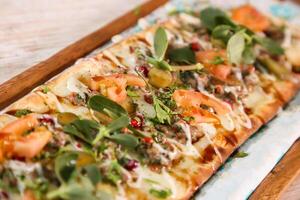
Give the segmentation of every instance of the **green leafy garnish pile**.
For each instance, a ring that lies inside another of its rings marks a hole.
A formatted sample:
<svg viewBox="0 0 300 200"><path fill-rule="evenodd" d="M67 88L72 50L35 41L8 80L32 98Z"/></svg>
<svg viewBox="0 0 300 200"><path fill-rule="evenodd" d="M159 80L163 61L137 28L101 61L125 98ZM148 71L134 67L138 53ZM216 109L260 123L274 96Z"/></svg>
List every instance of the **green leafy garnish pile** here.
<svg viewBox="0 0 300 200"><path fill-rule="evenodd" d="M266 37L262 37L257 35L246 27L236 24L228 17L226 13L219 9L211 7L209 7L200 12L200 16L203 26L207 28L211 34L213 39L217 40L227 46L227 50L229 61L234 64L253 64L256 58L253 49L254 45L257 44L262 47L272 55L280 55L285 52L281 46L271 39Z"/></svg>

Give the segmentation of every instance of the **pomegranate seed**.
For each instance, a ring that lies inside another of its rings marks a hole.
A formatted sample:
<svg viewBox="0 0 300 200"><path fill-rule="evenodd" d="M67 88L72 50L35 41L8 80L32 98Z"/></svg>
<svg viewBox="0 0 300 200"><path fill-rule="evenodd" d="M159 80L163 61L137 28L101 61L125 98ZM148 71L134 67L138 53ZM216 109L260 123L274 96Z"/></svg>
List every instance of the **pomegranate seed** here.
<svg viewBox="0 0 300 200"><path fill-rule="evenodd" d="M81 148L83 146L79 143L78 143L75 145L79 148Z"/></svg>
<svg viewBox="0 0 300 200"><path fill-rule="evenodd" d="M199 51L203 48L201 46L198 42L194 42L190 44L191 49L194 51Z"/></svg>
<svg viewBox="0 0 300 200"><path fill-rule="evenodd" d="M233 102L229 101L231 100L226 100L225 98L224 102L226 102L233 110Z"/></svg>
<svg viewBox="0 0 300 200"><path fill-rule="evenodd" d="M53 119L49 117L43 117L38 120L42 123L54 125L55 123Z"/></svg>
<svg viewBox="0 0 300 200"><path fill-rule="evenodd" d="M153 143L153 139L150 137L145 137L142 139L144 143L150 144Z"/></svg>
<svg viewBox="0 0 300 200"><path fill-rule="evenodd" d="M137 120L135 119L131 119L131 126L135 128L140 128L141 127L141 123Z"/></svg>
<svg viewBox="0 0 300 200"><path fill-rule="evenodd" d="M149 104L153 104L153 100L152 96L148 95L144 95L144 100Z"/></svg>
<svg viewBox="0 0 300 200"><path fill-rule="evenodd" d="M133 159L130 159L124 164L124 168L130 171L131 171L138 167L138 161Z"/></svg>
<svg viewBox="0 0 300 200"><path fill-rule="evenodd" d="M145 77L148 77L149 71L149 69L145 66L141 66L137 69L141 72L142 72Z"/></svg>
<svg viewBox="0 0 300 200"><path fill-rule="evenodd" d="M9 199L9 196L7 192L3 191L1 191L0 194L0 199L4 198L5 199Z"/></svg>

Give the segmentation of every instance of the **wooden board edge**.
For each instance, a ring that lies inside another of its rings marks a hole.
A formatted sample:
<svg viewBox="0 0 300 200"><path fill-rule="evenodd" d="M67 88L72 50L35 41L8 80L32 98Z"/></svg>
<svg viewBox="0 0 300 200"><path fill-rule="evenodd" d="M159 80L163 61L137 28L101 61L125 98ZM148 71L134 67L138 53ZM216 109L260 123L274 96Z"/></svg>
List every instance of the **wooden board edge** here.
<svg viewBox="0 0 300 200"><path fill-rule="evenodd" d="M143 17L149 14L157 8L169 1L167 0L149 0L144 3L114 20L101 28L70 45L65 48L44 61L35 65L18 75L0 85L0 110L6 107L29 92L36 87L42 84L65 69L73 64L76 60L85 56L111 39L111 37L122 32L123 31L136 24L139 18Z"/></svg>
<svg viewBox="0 0 300 200"><path fill-rule="evenodd" d="M280 197L283 193L290 185L300 173L300 139L298 139L289 150L272 170L264 179L252 194L249 198L249 200L255 200L259 199L270 200L280 199Z"/></svg>

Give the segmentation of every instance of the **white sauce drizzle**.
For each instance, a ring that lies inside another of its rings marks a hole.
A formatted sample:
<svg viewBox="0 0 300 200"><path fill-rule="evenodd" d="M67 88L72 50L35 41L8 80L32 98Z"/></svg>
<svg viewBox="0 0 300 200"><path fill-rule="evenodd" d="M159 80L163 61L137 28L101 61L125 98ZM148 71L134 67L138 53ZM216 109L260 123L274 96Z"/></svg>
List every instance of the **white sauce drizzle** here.
<svg viewBox="0 0 300 200"><path fill-rule="evenodd" d="M215 137L216 131L215 127L211 124L205 123L201 123L196 126L203 132L203 133L205 137L209 142L212 146L214 150L222 163L223 161L221 154L217 148L216 146L211 139L214 135Z"/></svg>
<svg viewBox="0 0 300 200"><path fill-rule="evenodd" d="M186 144L184 149L185 149L183 153L186 155L190 155L192 156L199 157L199 153L195 147L193 146L192 142L192 138L191 134L190 127L187 123L181 122L183 123L179 123L179 124L184 132L186 136Z"/></svg>

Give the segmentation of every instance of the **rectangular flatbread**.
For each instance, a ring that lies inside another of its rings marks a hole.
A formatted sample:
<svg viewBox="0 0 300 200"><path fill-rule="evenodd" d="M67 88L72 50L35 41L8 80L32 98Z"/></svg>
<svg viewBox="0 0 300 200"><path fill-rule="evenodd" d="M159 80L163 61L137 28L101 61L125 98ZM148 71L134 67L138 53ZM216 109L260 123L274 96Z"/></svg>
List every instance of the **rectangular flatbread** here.
<svg viewBox="0 0 300 200"><path fill-rule="evenodd" d="M299 77L300 61L298 55L300 48L298 28L271 16L266 16L250 5L244 5L227 11L212 7L196 11L174 13L166 19L148 27L144 30L119 42L91 57L78 60L75 64L53 79L40 86L4 110L0 116L0 199L20 199L24 200L53 199L78 200L87 199L190 199L240 145L277 114L279 110L295 96L299 88Z"/></svg>

